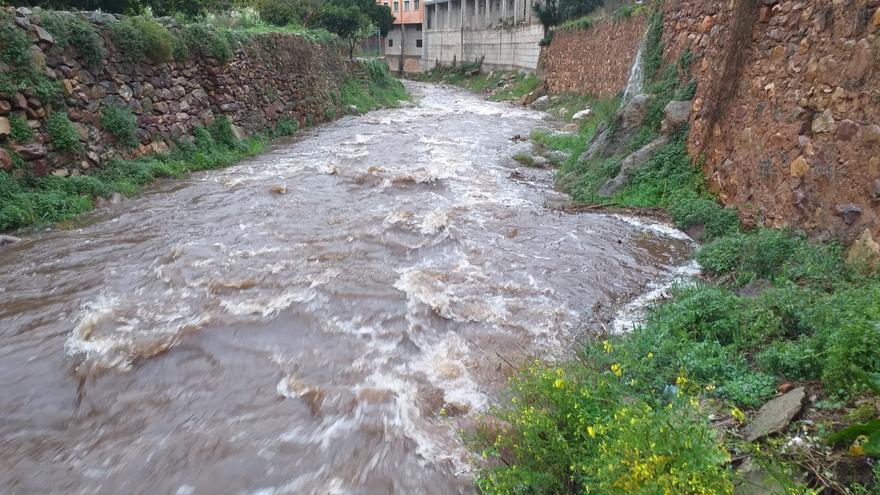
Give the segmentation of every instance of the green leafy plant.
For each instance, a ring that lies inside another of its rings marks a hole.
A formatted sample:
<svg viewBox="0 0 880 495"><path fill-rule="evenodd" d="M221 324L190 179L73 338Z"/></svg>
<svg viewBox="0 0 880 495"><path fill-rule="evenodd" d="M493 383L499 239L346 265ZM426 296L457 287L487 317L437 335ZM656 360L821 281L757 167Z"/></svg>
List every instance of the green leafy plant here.
<svg viewBox="0 0 880 495"><path fill-rule="evenodd" d="M482 494L535 493L653 494L658 493L697 494L701 493L728 494L732 491L731 475L724 465L729 456L718 444L714 434L705 421L696 401L685 394L674 394L666 404L655 405L627 387L627 369L616 362L607 367L577 366L553 368L537 362L520 371L511 381L511 396L491 413L501 421L490 420L477 434L474 447L481 448L484 457L498 461L480 471L476 482Z"/></svg>
<svg viewBox="0 0 880 495"><path fill-rule="evenodd" d="M295 134L299 129L299 123L297 120L290 118L282 118L277 122L274 133L277 136L289 136Z"/></svg>
<svg viewBox="0 0 880 495"><path fill-rule="evenodd" d="M227 39L211 26L205 24L196 23L186 25L183 29L181 35L191 55L215 59L223 63L229 62L233 55L233 50Z"/></svg>
<svg viewBox="0 0 880 495"><path fill-rule="evenodd" d="M31 69L31 53L30 48L32 43L26 32L13 23L9 17L5 14L0 19L0 59L8 64L15 70Z"/></svg>
<svg viewBox="0 0 880 495"><path fill-rule="evenodd" d="M132 112L131 109L117 105L109 105L102 110L101 117L101 124L102 128L111 134L121 144L127 147L132 148L136 147L139 143L137 132L136 118Z"/></svg>
<svg viewBox="0 0 880 495"><path fill-rule="evenodd" d="M55 148L61 151L72 153L79 152L82 148L80 141L80 136L69 119L67 113L63 112L53 112L47 119L47 131L50 141Z"/></svg>
<svg viewBox="0 0 880 495"><path fill-rule="evenodd" d="M30 142L33 137L33 132L26 119L17 114L9 115L10 129L10 138L14 141L20 143L25 143Z"/></svg>
<svg viewBox="0 0 880 495"><path fill-rule="evenodd" d="M836 432L827 438L828 442L832 444L840 444L851 441L850 453L855 455L880 456L880 417L863 423L857 423ZM872 375L859 368L852 368L852 373L876 395L880 396L880 379L876 375Z"/></svg>
<svg viewBox="0 0 880 495"><path fill-rule="evenodd" d="M101 44L101 39L94 26L70 13L55 11L43 11L39 17L40 22L52 35L55 41L53 49L62 51L69 46L73 46L82 57L86 64L92 67L100 66L106 54Z"/></svg>
<svg viewBox="0 0 880 495"><path fill-rule="evenodd" d="M124 18L121 20L111 23L109 28L112 41L123 60L136 63L144 60L146 47L146 43L141 30L136 27L131 18Z"/></svg>
<svg viewBox="0 0 880 495"><path fill-rule="evenodd" d="M143 43L144 54L155 63L162 63L172 60L174 45L174 38L170 32L153 18L144 16L131 17L131 22L136 29L140 32Z"/></svg>

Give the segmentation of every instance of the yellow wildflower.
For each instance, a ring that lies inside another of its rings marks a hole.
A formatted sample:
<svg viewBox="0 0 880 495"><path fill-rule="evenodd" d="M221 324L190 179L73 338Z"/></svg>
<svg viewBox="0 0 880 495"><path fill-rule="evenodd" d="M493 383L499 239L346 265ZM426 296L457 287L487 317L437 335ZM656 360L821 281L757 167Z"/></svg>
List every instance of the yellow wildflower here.
<svg viewBox="0 0 880 495"><path fill-rule="evenodd" d="M587 428L587 432L588 434L591 438L595 438L596 434L595 428L592 426L588 426Z"/></svg>
<svg viewBox="0 0 880 495"><path fill-rule="evenodd" d="M652 352L649 352L646 357L650 360L653 359L654 355Z"/></svg>
<svg viewBox="0 0 880 495"><path fill-rule="evenodd" d="M555 388L560 389L564 387L565 383L564 379L558 378L554 381L553 385Z"/></svg>
<svg viewBox="0 0 880 495"><path fill-rule="evenodd" d="M731 410L731 416L736 419L739 423L744 423L745 421L745 414L739 408L735 407L734 406Z"/></svg>
<svg viewBox="0 0 880 495"><path fill-rule="evenodd" d="M622 375L622 369L620 365L621 364L615 363L611 365L611 370L617 377L621 377Z"/></svg>
<svg viewBox="0 0 880 495"><path fill-rule="evenodd" d="M610 353L613 352L613 347L611 343L607 340L604 340L603 343L603 347L606 353Z"/></svg>

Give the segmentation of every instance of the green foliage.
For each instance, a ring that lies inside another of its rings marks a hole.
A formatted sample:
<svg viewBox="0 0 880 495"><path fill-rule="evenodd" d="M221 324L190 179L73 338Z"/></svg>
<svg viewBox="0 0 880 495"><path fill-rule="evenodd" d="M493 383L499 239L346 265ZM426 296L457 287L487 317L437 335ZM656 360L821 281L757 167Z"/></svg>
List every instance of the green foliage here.
<svg viewBox="0 0 880 495"><path fill-rule="evenodd" d="M30 78L30 82L32 86L34 94L42 103L51 107L60 107L63 101L62 90L60 82L56 80L51 80L41 74L32 74Z"/></svg>
<svg viewBox="0 0 880 495"><path fill-rule="evenodd" d="M73 46L82 57L86 64L92 67L98 67L106 56L101 43L100 36L91 24L67 12L45 11L40 14L39 21L50 33L56 41L53 49L62 50L69 46Z"/></svg>
<svg viewBox="0 0 880 495"><path fill-rule="evenodd" d="M511 398L493 412L504 426L484 428L477 436L477 447L483 447L483 456L501 462L480 472L476 483L483 494L556 494L560 493L631 494L675 493L680 494L730 494L732 490L731 474L725 467L729 455L717 444L714 432L706 423L696 400L676 394L667 402L658 404L653 397L643 397L627 386L627 370L617 363L599 368L576 366L553 370L537 362L526 368L511 380Z"/></svg>
<svg viewBox="0 0 880 495"><path fill-rule="evenodd" d="M207 129L211 136L214 142L228 148L235 148L237 141L231 123L228 117L224 115L215 118L213 122L209 125Z"/></svg>
<svg viewBox="0 0 880 495"><path fill-rule="evenodd" d="M17 143L28 143L33 137L33 130L28 126L27 120L16 114L9 115L10 129L11 127L10 138Z"/></svg>
<svg viewBox="0 0 880 495"><path fill-rule="evenodd" d="M740 284L747 283L757 279L773 280L779 278L789 279L798 282L806 282L827 287L846 274L840 246L834 244L822 246L810 243L802 236L786 230L759 229L748 233L737 233L716 240L702 247L696 254L696 258L708 274L717 275L733 273Z"/></svg>
<svg viewBox="0 0 880 495"><path fill-rule="evenodd" d="M299 123L297 120L290 118L281 118L277 123L274 132L274 136L290 136L295 134L299 129Z"/></svg>
<svg viewBox="0 0 880 495"><path fill-rule="evenodd" d="M93 207L93 198L119 192L128 196L135 194L145 185L160 177L180 177L190 172L227 166L246 156L257 154L263 149L264 142L258 138L234 142L229 145L216 142L206 129L196 130L208 139L197 146L182 142L170 154L127 160L118 160L110 163L95 175L63 178L50 176L29 181L17 180L7 173L0 170L0 231L27 226L58 222L87 211Z"/></svg>
<svg viewBox="0 0 880 495"><path fill-rule="evenodd" d="M663 55L664 47L662 42L663 28L663 15L661 9L654 9L649 17L648 24L648 28L643 55L643 73L646 81L654 80L663 64Z"/></svg>
<svg viewBox="0 0 880 495"><path fill-rule="evenodd" d="M47 119L47 131L51 144L58 150L71 153L79 152L82 148L79 135L65 112L53 112Z"/></svg>
<svg viewBox="0 0 880 495"><path fill-rule="evenodd" d="M383 107L392 107L397 105L398 101L407 99L407 95L404 87L399 81L391 76L385 63L381 61L370 61L364 63L368 78L366 82L353 79L346 81L340 88L340 103L344 106L355 105L361 113Z"/></svg>
<svg viewBox="0 0 880 495"><path fill-rule="evenodd" d="M876 418L854 424L840 430L829 436L827 440L833 444L839 444L845 442L853 442L852 452L854 447L858 449L854 452L858 455L865 455L875 457L880 456L880 420L877 416L876 409L872 406L870 415ZM852 373L876 395L880 395L880 377L868 373L854 366Z"/></svg>
<svg viewBox="0 0 880 495"><path fill-rule="evenodd" d="M604 0L550 0L533 5L533 11L538 19L546 29L575 20L582 20L598 8L603 5ZM575 28L576 29L587 29L589 25L585 27Z"/></svg>
<svg viewBox="0 0 880 495"><path fill-rule="evenodd" d="M143 16L131 17L131 24L139 31L143 44L143 50L146 56L152 61L156 63L162 63L172 60L173 50L175 44L174 38L168 30L163 26L150 17Z"/></svg>
<svg viewBox="0 0 880 495"><path fill-rule="evenodd" d="M8 64L15 70L22 70L31 68L31 53L30 48L32 43L26 32L13 23L11 19L4 14L0 21L0 60Z"/></svg>
<svg viewBox="0 0 880 495"><path fill-rule="evenodd" d="M144 60L146 47L141 31L135 25L130 18L125 18L110 24L109 28L112 41L118 52L125 61L136 63Z"/></svg>
<svg viewBox="0 0 880 495"><path fill-rule="evenodd" d="M137 131L136 118L130 109L116 105L109 105L102 110L101 117L101 127L112 135L121 144L130 148L136 147L139 143L137 135Z"/></svg>
<svg viewBox="0 0 880 495"><path fill-rule="evenodd" d="M343 6L327 2L318 12L318 25L337 35L349 43L349 58L353 58L354 46L365 38L373 34L375 29L369 17L354 5Z"/></svg>
<svg viewBox="0 0 880 495"><path fill-rule="evenodd" d="M562 31L572 32L573 31L581 31L586 30L592 27L594 23L594 19L592 15L588 15L581 17L567 20L559 25L558 29Z"/></svg>
<svg viewBox="0 0 880 495"><path fill-rule="evenodd" d="M186 25L183 29L181 34L187 49L188 54L193 56L216 59L222 63L228 62L232 57L234 53L232 47L227 38L210 25L196 23ZM181 53L176 50L175 53Z"/></svg>

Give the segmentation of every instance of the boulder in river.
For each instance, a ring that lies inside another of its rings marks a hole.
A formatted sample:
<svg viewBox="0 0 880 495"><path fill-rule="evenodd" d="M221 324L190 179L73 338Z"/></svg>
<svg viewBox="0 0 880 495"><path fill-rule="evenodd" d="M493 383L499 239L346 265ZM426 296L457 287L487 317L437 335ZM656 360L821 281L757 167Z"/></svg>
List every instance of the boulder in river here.
<svg viewBox="0 0 880 495"><path fill-rule="evenodd" d="M14 244L20 242L21 240L20 238L13 236L0 234L0 246L4 246Z"/></svg>
<svg viewBox="0 0 880 495"><path fill-rule="evenodd" d="M550 99L548 95L544 95L535 100L531 105L531 108L535 110L543 110L547 108L550 104Z"/></svg>

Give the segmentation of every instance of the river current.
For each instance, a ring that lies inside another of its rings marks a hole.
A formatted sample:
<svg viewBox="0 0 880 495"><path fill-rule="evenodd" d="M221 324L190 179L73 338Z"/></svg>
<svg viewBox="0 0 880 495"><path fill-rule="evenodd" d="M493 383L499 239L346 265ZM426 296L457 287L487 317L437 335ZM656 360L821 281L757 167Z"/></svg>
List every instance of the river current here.
<svg viewBox="0 0 880 495"><path fill-rule="evenodd" d="M675 275L690 253L690 242L670 229L610 214L566 214L548 207L564 198L552 188L552 171L521 168L511 157L512 137L548 125L540 112L487 101L455 88L407 83L416 105L343 118L272 145L266 153L229 168L158 183L140 196L79 218L71 228L36 231L0 253L0 493L288 494L473 494L472 476L479 462L464 446L459 433L498 398L514 365L534 357L553 359L565 356L597 308L613 308Z"/></svg>

